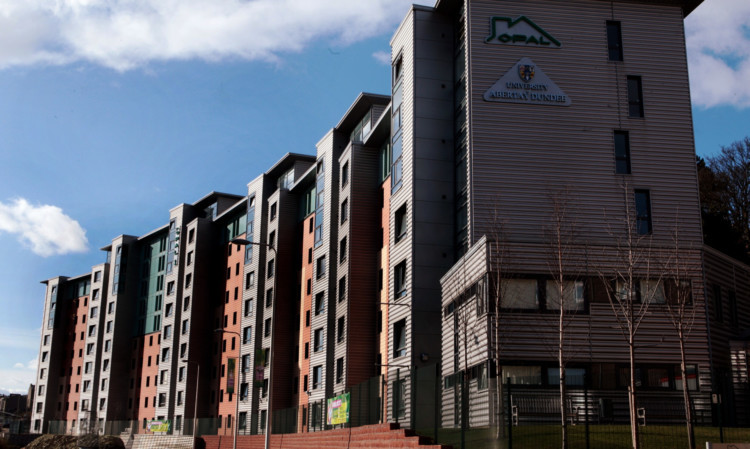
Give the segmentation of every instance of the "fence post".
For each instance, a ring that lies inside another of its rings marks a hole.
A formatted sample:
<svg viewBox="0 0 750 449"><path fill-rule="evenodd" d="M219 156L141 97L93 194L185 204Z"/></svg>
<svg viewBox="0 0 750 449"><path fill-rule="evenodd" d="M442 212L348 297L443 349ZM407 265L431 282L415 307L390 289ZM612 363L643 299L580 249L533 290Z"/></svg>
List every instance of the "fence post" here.
<svg viewBox="0 0 750 449"><path fill-rule="evenodd" d="M440 373L440 364L436 363L435 366L435 398L434 415L434 440L437 445L438 441L438 432L439 424L441 417L442 408L440 404L440 394L442 385L442 381Z"/></svg>
<svg viewBox="0 0 750 449"><path fill-rule="evenodd" d="M513 445L512 430L513 432L513 423L511 393L511 380L509 376L506 383L507 399L507 412L506 414L508 422L508 449L512 449Z"/></svg>
<svg viewBox="0 0 750 449"><path fill-rule="evenodd" d="M392 394L392 405L397 425L399 422L399 410L396 409L398 400L397 396L400 395L400 368L397 368L396 373L396 382L393 389ZM398 395L396 391L396 385L398 388Z"/></svg>
<svg viewBox="0 0 750 449"><path fill-rule="evenodd" d="M586 449L590 449L589 416L589 407L588 386L587 381L588 381L586 373L583 374L584 392L584 409L585 431L585 439Z"/></svg>
<svg viewBox="0 0 750 449"><path fill-rule="evenodd" d="M417 409L416 405L418 386L417 388L418 376L418 369L416 365L412 369L411 377L410 408L410 420L412 429L416 430L416 413Z"/></svg>

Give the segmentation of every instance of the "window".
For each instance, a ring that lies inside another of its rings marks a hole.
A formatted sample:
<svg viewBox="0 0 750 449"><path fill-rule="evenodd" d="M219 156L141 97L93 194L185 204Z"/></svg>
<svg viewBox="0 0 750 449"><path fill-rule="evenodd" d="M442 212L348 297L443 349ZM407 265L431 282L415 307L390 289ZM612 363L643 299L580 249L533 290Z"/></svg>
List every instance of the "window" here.
<svg viewBox="0 0 750 449"><path fill-rule="evenodd" d="M403 174L402 147L402 136L400 133L394 137L393 143L391 149L391 161L392 159L391 178L392 192L396 192L400 187ZM394 124L397 119L399 120L399 128L400 126L400 105L399 109L395 111L393 116Z"/></svg>
<svg viewBox="0 0 750 449"><path fill-rule="evenodd" d="M397 265L394 269L394 298L398 299L406 295L406 261L404 260Z"/></svg>
<svg viewBox="0 0 750 449"><path fill-rule="evenodd" d="M188 233L188 243L192 243L194 241L195 229L190 229Z"/></svg>
<svg viewBox="0 0 750 449"><path fill-rule="evenodd" d="M84 366L84 373L87 374L91 373L92 371L93 363L91 362L86 362ZM86 391L85 389L84 391Z"/></svg>
<svg viewBox="0 0 750 449"><path fill-rule="evenodd" d="M245 289L248 289L255 285L255 274L254 272L250 272L246 274L245 285Z"/></svg>
<svg viewBox="0 0 750 449"><path fill-rule="evenodd" d="M348 219L348 214L349 210L348 205L348 199L344 199L341 204L340 218L342 224L346 222Z"/></svg>
<svg viewBox="0 0 750 449"><path fill-rule="evenodd" d="M159 407L163 407L166 406L166 393L159 393L158 398L158 405Z"/></svg>
<svg viewBox="0 0 750 449"><path fill-rule="evenodd" d="M94 282L98 282L101 281L101 276L102 272L100 271L96 271L94 274Z"/></svg>
<svg viewBox="0 0 750 449"><path fill-rule="evenodd" d="M92 355L93 353L94 347L94 343L88 343L87 346L86 351L86 355Z"/></svg>
<svg viewBox="0 0 750 449"><path fill-rule="evenodd" d="M183 392L181 391L180 390L177 394L177 405L183 405Z"/></svg>
<svg viewBox="0 0 750 449"><path fill-rule="evenodd" d="M338 302L342 302L346 297L346 276L344 276L339 280L338 287Z"/></svg>
<svg viewBox="0 0 750 449"><path fill-rule="evenodd" d="M502 369L504 381L509 382L514 385L542 385L541 366L503 366Z"/></svg>
<svg viewBox="0 0 750 449"><path fill-rule="evenodd" d="M193 256L193 251L191 251L187 253L186 265L190 265L192 264Z"/></svg>
<svg viewBox="0 0 750 449"><path fill-rule="evenodd" d="M573 311L580 311L585 309L584 286L583 281L563 281L562 290L562 301L564 310ZM558 283L552 280L546 280L546 310L560 310L560 295Z"/></svg>
<svg viewBox="0 0 750 449"><path fill-rule="evenodd" d="M43 345L45 346L49 344L50 336L51 335L44 335L43 340Z"/></svg>
<svg viewBox="0 0 750 449"><path fill-rule="evenodd" d="M311 311L307 310L305 316L305 326L308 327L310 326L310 312Z"/></svg>
<svg viewBox="0 0 750 449"><path fill-rule="evenodd" d="M267 278L271 278L274 276L275 260L271 259L273 260L268 261L267 266Z"/></svg>
<svg viewBox="0 0 750 449"><path fill-rule="evenodd" d="M240 388L240 401L244 401L248 400L249 392L248 383L241 383Z"/></svg>
<svg viewBox="0 0 750 449"><path fill-rule="evenodd" d="M96 333L96 326L94 325L90 325L92 326L89 326L88 336L91 337L95 335Z"/></svg>
<svg viewBox="0 0 750 449"><path fill-rule="evenodd" d="M180 366L178 370L178 381L181 382L185 380L185 373L186 369L185 366Z"/></svg>
<svg viewBox="0 0 750 449"><path fill-rule="evenodd" d="M265 320L264 325L264 335L265 337L269 337L271 334L271 318L269 318Z"/></svg>
<svg viewBox="0 0 750 449"><path fill-rule="evenodd" d="M324 345L323 336L323 330L324 329L320 328L319 329L315 329L314 334L314 347L313 352L318 352L322 350L323 350Z"/></svg>
<svg viewBox="0 0 750 449"><path fill-rule="evenodd" d="M606 24L607 31L608 51L610 61L623 61L623 54L621 30L621 23L618 21L607 21Z"/></svg>
<svg viewBox="0 0 750 449"><path fill-rule="evenodd" d="M100 290L98 289L94 289L93 291L93 295L92 300L94 301L99 300L100 296Z"/></svg>
<svg viewBox="0 0 750 449"><path fill-rule="evenodd" d="M640 76L628 76L627 79L628 94L629 116L633 118L639 118L644 117L642 85L642 81Z"/></svg>
<svg viewBox="0 0 750 449"><path fill-rule="evenodd" d="M638 234L645 235L652 233L651 207L650 200L650 192L647 190L634 190L635 199L636 229Z"/></svg>
<svg viewBox="0 0 750 449"><path fill-rule="evenodd" d="M401 419L405 417L406 407L406 391L407 387L405 378L401 378L392 382L394 392L392 401L393 403L392 407L393 419Z"/></svg>
<svg viewBox="0 0 750 449"><path fill-rule="evenodd" d="M167 376L167 371L165 370L161 370L159 384L162 385L164 384Z"/></svg>
<svg viewBox="0 0 750 449"><path fill-rule="evenodd" d="M42 354L42 360L40 361L45 362L46 362L48 357L48 352L46 351L45 350Z"/></svg>
<svg viewBox="0 0 750 449"><path fill-rule="evenodd" d="M266 291L266 298L265 305L267 308L271 306L273 302L273 297L274 297L273 293L274 293L272 288Z"/></svg>
<svg viewBox="0 0 750 449"><path fill-rule="evenodd" d="M241 366L242 372L246 372L245 373L249 372L250 368L250 356L246 354L242 356L241 361Z"/></svg>
<svg viewBox="0 0 750 449"><path fill-rule="evenodd" d="M245 300L245 311L244 315L247 316L251 316L253 312L253 299L247 299L249 300Z"/></svg>
<svg viewBox="0 0 750 449"><path fill-rule="evenodd" d="M586 373L586 368L566 367L565 370L565 384L568 386L584 386L584 382ZM551 386L555 386L560 384L560 374L559 367L551 367L547 369L547 384Z"/></svg>
<svg viewBox="0 0 750 449"><path fill-rule="evenodd" d="M349 161L345 162L342 168L341 175L341 184L342 188L346 186L348 184L349 178Z"/></svg>
<svg viewBox="0 0 750 449"><path fill-rule="evenodd" d="M651 304L659 304L661 305L666 304L666 298L664 282L656 279L643 279L638 282L638 288L639 300L642 302L647 302Z"/></svg>
<svg viewBox="0 0 750 449"><path fill-rule="evenodd" d="M323 366L319 365L313 368L312 390L313 389L314 390L320 387L321 386L322 376L322 367Z"/></svg>
<svg viewBox="0 0 750 449"><path fill-rule="evenodd" d="M270 221L272 221L276 218L277 214L277 203L273 203L270 207Z"/></svg>
<svg viewBox="0 0 750 449"><path fill-rule="evenodd" d="M523 310L538 309L539 305L537 286L537 281L534 279L509 279L505 281L505 293L502 297L501 302L501 307L507 309L518 309Z"/></svg>
<svg viewBox="0 0 750 449"><path fill-rule="evenodd" d="M188 296L184 298L183 303L183 311L187 311L188 307L189 309L190 301L190 297Z"/></svg>
<svg viewBox="0 0 750 449"><path fill-rule="evenodd" d="M616 172L618 174L631 174L630 154L629 135L628 131L614 131L614 142L615 150Z"/></svg>
<svg viewBox="0 0 750 449"><path fill-rule="evenodd" d="M165 325L163 330L163 334L165 339L170 338L172 334L172 326L170 325Z"/></svg>
<svg viewBox="0 0 750 449"><path fill-rule="evenodd" d="M687 383L688 389L694 391L698 390L698 371L696 365L686 365L686 373ZM683 391L683 384L681 372L679 365L675 366L675 389L679 391Z"/></svg>
<svg viewBox="0 0 750 449"><path fill-rule="evenodd" d="M269 235L268 241L268 245L275 248L276 244L275 243L276 232L274 231L272 231Z"/></svg>
<svg viewBox="0 0 750 449"><path fill-rule="evenodd" d="M110 314L114 313L114 302L109 302L107 307L108 307L107 313Z"/></svg>
<svg viewBox="0 0 750 449"><path fill-rule="evenodd" d="M324 312L325 308L325 292L321 292L316 294L315 301L315 316L319 315Z"/></svg>
<svg viewBox="0 0 750 449"><path fill-rule="evenodd" d="M713 287L713 293L714 311L717 322L723 322L723 302L722 295L721 286L716 283Z"/></svg>
<svg viewBox="0 0 750 449"><path fill-rule="evenodd" d="M169 295L174 294L175 286L175 285L174 281L170 281L167 285L167 295Z"/></svg>
<svg viewBox="0 0 750 449"><path fill-rule="evenodd" d="M189 329L189 320L187 319L182 321L182 329L181 331L182 335L188 334L187 333Z"/></svg>
<svg viewBox="0 0 750 449"><path fill-rule="evenodd" d="M187 354L187 343L182 343L180 346L180 358L185 358Z"/></svg>
<svg viewBox="0 0 750 449"><path fill-rule="evenodd" d="M340 263L342 263L346 260L347 256L347 237L343 237L340 242L339 255Z"/></svg>
<svg viewBox="0 0 750 449"><path fill-rule="evenodd" d="M393 324L394 338L393 336L394 352L394 358L402 357L406 355L406 321L407 320L403 319Z"/></svg>
<svg viewBox="0 0 750 449"><path fill-rule="evenodd" d="M342 382L343 380L344 362L343 364L344 360L343 358L339 358L336 362L336 382L337 384Z"/></svg>
<svg viewBox="0 0 750 449"><path fill-rule="evenodd" d="M395 243L401 242L399 241L405 236L407 227L406 218L407 211L406 204L404 204L395 212L394 219L394 230L395 234L394 239Z"/></svg>
<svg viewBox="0 0 750 449"><path fill-rule="evenodd" d="M169 359L170 352L170 348L163 348L162 351L162 355L161 359L163 363Z"/></svg>
<svg viewBox="0 0 750 449"><path fill-rule="evenodd" d="M186 275L185 282L185 288L189 288L191 285L192 278L192 274L190 273Z"/></svg>
<svg viewBox="0 0 750 449"><path fill-rule="evenodd" d="M252 328L253 327L249 326L243 329L243 344L247 344L250 343L252 334Z"/></svg>
<svg viewBox="0 0 750 449"><path fill-rule="evenodd" d="M341 342L344 340L345 330L345 317L343 316L339 317L337 325L337 342Z"/></svg>
<svg viewBox="0 0 750 449"><path fill-rule="evenodd" d="M320 257L319 257L316 262L316 275L317 279L318 279L322 278L325 274L326 270L326 259L325 255Z"/></svg>
<svg viewBox="0 0 750 449"><path fill-rule="evenodd" d="M109 364L109 359L107 359L103 361L102 370L107 372Z"/></svg>

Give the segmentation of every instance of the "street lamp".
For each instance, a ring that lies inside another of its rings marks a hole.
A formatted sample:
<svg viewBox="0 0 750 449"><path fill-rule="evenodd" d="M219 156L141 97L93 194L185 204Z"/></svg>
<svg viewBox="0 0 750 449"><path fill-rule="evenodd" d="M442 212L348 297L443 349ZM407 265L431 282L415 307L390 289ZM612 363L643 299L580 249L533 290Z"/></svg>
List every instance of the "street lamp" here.
<svg viewBox="0 0 750 449"><path fill-rule="evenodd" d="M194 406L193 428L194 448L195 446L195 440L197 436L197 423L198 401L199 378L200 374L200 366L198 362L193 360L185 359L180 360L188 364L193 363L196 365L197 369Z"/></svg>
<svg viewBox="0 0 750 449"><path fill-rule="evenodd" d="M235 393L235 411L233 427L233 431L234 435L233 440L233 449L236 449L238 432L238 418L239 394L239 388ZM238 356L236 361L235 366L239 365L241 357L241 336L238 332L221 329L215 329L214 332L219 333L228 333L232 334L237 335L238 339Z"/></svg>
<svg viewBox="0 0 750 449"><path fill-rule="evenodd" d="M268 401L267 414L264 449L270 449L270 440L272 417L273 377L273 356L274 346L275 324L275 314L277 291L278 260L276 263L276 271L273 278L273 291L271 317L271 336L268 359L269 366L268 393ZM265 243L251 241L239 238L234 238L231 243L244 246L253 245L267 248L273 252L274 260L278 259L276 249L273 245Z"/></svg>

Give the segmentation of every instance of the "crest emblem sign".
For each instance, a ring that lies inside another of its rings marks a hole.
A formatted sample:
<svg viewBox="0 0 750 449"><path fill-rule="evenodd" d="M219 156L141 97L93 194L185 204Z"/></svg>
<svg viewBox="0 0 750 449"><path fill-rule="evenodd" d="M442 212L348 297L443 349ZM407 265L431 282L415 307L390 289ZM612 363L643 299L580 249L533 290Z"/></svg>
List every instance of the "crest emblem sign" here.
<svg viewBox="0 0 750 449"><path fill-rule="evenodd" d="M519 76L522 81L527 83L534 79L535 71L534 65L526 64L518 64L518 70Z"/></svg>
<svg viewBox="0 0 750 449"><path fill-rule="evenodd" d="M484 101L536 105L561 106L571 106L571 100L560 87L547 76L542 68L537 65L527 56L519 60L499 79L485 92L483 97Z"/></svg>

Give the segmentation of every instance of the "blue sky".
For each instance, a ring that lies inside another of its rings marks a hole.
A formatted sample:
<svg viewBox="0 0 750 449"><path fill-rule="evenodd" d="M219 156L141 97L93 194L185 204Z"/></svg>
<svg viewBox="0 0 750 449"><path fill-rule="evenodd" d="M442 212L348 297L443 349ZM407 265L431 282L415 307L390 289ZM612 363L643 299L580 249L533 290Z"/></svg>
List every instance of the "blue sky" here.
<svg viewBox="0 0 750 449"><path fill-rule="evenodd" d="M255 0L247 3L236 0L111 0L60 0L52 6L41 0L11 0L0 5L0 335L0 392L25 391L34 378L45 287L38 282L57 275L79 275L105 259L100 249L120 234L141 235L167 222L169 209L182 202L193 202L212 190L243 194L248 182L288 152L313 153L315 143L337 122L360 91L388 93L390 84L389 39L411 2L402 0L370 0L361 3L344 0ZM745 0L707 0L686 21L697 153L705 157L750 133L750 3Z"/></svg>

